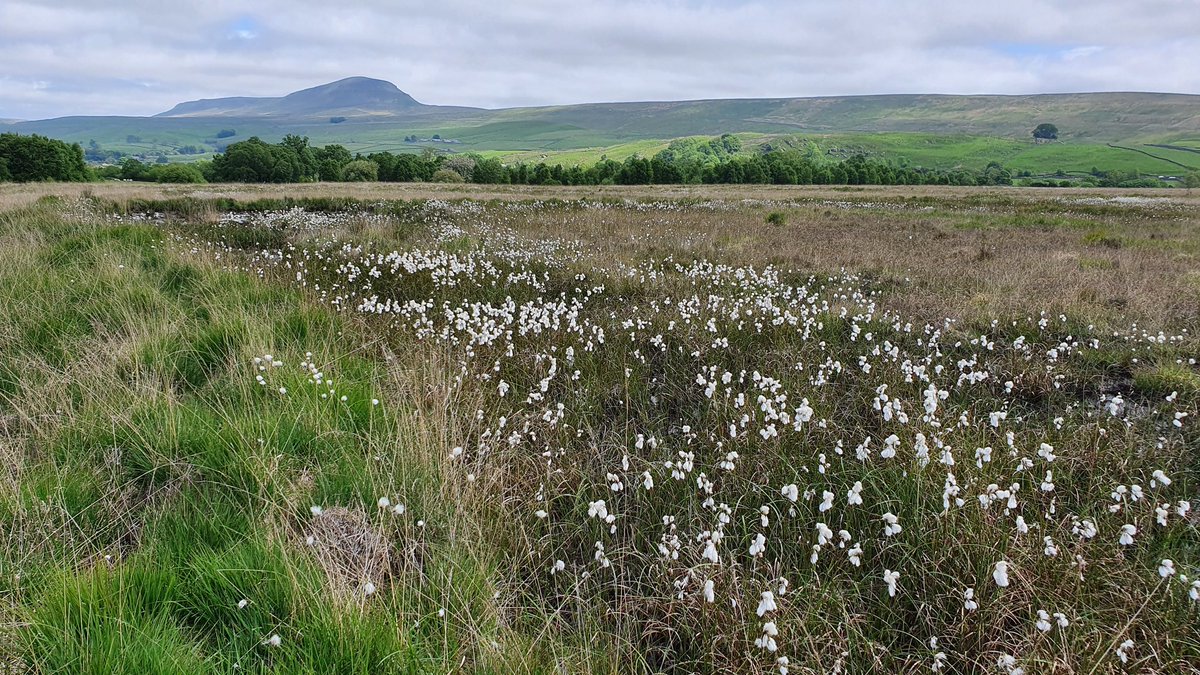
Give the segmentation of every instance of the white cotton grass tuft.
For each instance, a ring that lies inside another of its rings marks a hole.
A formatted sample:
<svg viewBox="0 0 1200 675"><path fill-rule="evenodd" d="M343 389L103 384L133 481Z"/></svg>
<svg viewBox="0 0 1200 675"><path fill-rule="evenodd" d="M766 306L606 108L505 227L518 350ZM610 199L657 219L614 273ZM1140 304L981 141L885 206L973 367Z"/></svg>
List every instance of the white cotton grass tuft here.
<svg viewBox="0 0 1200 675"><path fill-rule="evenodd" d="M1008 562L1004 560L996 562L993 572L993 580L998 587L1004 588L1009 586L1008 567Z"/></svg>
<svg viewBox="0 0 1200 675"><path fill-rule="evenodd" d="M774 595L771 591L763 591L760 597L760 601L757 607L756 612L757 616L761 617L768 613L776 610L777 608Z"/></svg>
<svg viewBox="0 0 1200 675"><path fill-rule="evenodd" d="M823 513L829 510L833 507L833 502L835 495L832 491L823 491L822 496L822 501L818 508L819 512Z"/></svg>
<svg viewBox="0 0 1200 675"><path fill-rule="evenodd" d="M262 643L272 647L278 647L282 644L282 639L280 635L276 633L277 634L273 634Z"/></svg>
<svg viewBox="0 0 1200 675"><path fill-rule="evenodd" d="M862 505L863 503L862 493L863 489L863 485L861 481L856 481L847 493L847 501L848 505Z"/></svg>
<svg viewBox="0 0 1200 675"><path fill-rule="evenodd" d="M891 537L901 532L903 528L899 523L899 517L889 512L887 512L882 517L885 523L884 534L887 537Z"/></svg>
<svg viewBox="0 0 1200 675"><path fill-rule="evenodd" d="M883 579L886 586L889 597L895 597L898 589L897 583L901 574L897 571L893 571L889 569L885 569L883 576Z"/></svg>
<svg viewBox="0 0 1200 675"><path fill-rule="evenodd" d="M795 484L790 484L784 486L781 490L781 494L790 501L794 503L798 501L799 497L799 487Z"/></svg>
<svg viewBox="0 0 1200 675"><path fill-rule="evenodd" d="M767 539L763 534L758 533L749 548L749 554L753 557L760 557L765 552Z"/></svg>
<svg viewBox="0 0 1200 675"><path fill-rule="evenodd" d="M762 635L754 641L756 646L769 652L774 653L778 647L775 638L779 633L778 629L775 623L771 621L767 621L762 626Z"/></svg>
<svg viewBox="0 0 1200 675"><path fill-rule="evenodd" d="M1122 664L1128 663L1129 657L1129 652L1134 648L1135 644L1132 639L1126 639L1116 648L1115 653Z"/></svg>

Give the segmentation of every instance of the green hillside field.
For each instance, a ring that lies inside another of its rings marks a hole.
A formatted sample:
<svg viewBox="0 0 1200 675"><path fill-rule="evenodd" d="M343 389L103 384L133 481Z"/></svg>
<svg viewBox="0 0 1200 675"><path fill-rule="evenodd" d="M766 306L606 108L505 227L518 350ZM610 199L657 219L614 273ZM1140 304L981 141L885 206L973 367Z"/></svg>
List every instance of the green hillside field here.
<svg viewBox="0 0 1200 675"><path fill-rule="evenodd" d="M103 149L174 162L209 158L228 143L256 136L273 143L289 133L307 136L314 145L340 144L357 153L404 152L477 153L511 162L591 164L604 157L620 161L632 155L651 156L675 138L737 133L748 153L767 144L789 146L837 159L859 153L904 165L943 169L981 169L993 160L1014 171L1041 175L1115 170L1176 177L1200 169L1200 96L1114 93L1025 96L884 96L595 104L490 110L422 106L414 112L394 111L351 116L339 123L318 116L73 117L0 125L0 132L35 133L85 145L94 140ZM1059 141L1038 145L1031 138L1032 127L1046 120L1060 127ZM204 154L180 154L187 145L206 149ZM217 139L221 129L235 129L235 136ZM406 143L403 138L416 135L420 142Z"/></svg>

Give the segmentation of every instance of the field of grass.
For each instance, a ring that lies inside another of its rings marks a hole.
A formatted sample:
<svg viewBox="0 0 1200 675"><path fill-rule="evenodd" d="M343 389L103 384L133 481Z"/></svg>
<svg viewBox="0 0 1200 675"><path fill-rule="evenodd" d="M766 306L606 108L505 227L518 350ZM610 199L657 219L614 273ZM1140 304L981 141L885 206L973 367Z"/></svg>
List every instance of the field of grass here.
<svg viewBox="0 0 1200 675"><path fill-rule="evenodd" d="M1200 660L1200 457L1200 274L1200 198L1184 191L759 188L522 188L410 185L209 186L42 185L0 187L0 620L0 671L85 673L380 672L1191 672Z"/></svg>

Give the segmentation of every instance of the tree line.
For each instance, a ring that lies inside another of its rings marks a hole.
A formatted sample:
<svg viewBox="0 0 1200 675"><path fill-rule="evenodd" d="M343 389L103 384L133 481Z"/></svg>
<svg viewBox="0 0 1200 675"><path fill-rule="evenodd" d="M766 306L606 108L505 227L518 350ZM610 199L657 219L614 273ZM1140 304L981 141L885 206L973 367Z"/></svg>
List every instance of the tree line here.
<svg viewBox="0 0 1200 675"><path fill-rule="evenodd" d="M2 133L0 137L0 182L7 181L25 182L36 181L88 181L93 177L85 162L83 148L78 144L71 144L37 135L24 136L13 133Z"/></svg>
<svg viewBox="0 0 1200 675"><path fill-rule="evenodd" d="M741 142L731 134L711 139L681 138L648 159L634 155L620 162L605 158L589 166L536 163L509 163L473 154L440 154L430 151L418 154L384 152L355 155L341 145L311 146L307 138L290 135L274 145L255 137L233 144L209 163L197 162L193 178L216 182L286 183L319 181L468 182L485 184L564 185L732 184L969 185L1011 185L1012 173L995 162L982 171L964 169L942 170L899 166L859 155L840 160L821 158L792 148L767 148L755 154L741 154ZM118 178L147 179L155 169L126 161Z"/></svg>
<svg viewBox="0 0 1200 675"><path fill-rule="evenodd" d="M365 181L406 182L469 182L485 184L558 185L738 184L823 185L1012 185L1015 175L995 161L982 170L962 169L944 170L899 165L858 154L841 159L824 156L810 148L764 146L752 154L743 153L740 139L729 134L714 138L680 138L649 158L633 156L619 162L606 157L588 166L539 163L510 163L474 154L440 154L428 149L420 154L382 152L356 155L341 145L312 146L307 138L290 134L277 143L268 143L256 137L233 143L211 161L151 165L126 157L120 165L88 170L82 147L39 136L20 136L9 133L0 135L0 181L13 181L117 179L171 183L235 182L270 183ZM1157 180L1134 175L1094 171L1089 180L1096 185L1137 187ZM1200 180L1194 174L1184 184L1190 188ZM1049 186L1071 185L1061 180L1045 183Z"/></svg>

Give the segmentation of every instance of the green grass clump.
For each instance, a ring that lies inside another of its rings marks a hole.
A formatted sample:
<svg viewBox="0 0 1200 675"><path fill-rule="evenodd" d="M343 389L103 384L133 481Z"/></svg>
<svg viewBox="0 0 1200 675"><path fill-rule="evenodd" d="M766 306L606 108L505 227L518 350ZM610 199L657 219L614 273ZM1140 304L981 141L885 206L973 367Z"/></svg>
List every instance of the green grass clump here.
<svg viewBox="0 0 1200 675"><path fill-rule="evenodd" d="M1200 399L1200 372L1194 367L1175 362L1167 362L1135 370L1133 375L1135 388L1148 396L1161 397L1176 393L1185 399Z"/></svg>
<svg viewBox="0 0 1200 675"><path fill-rule="evenodd" d="M441 495L442 472L430 448L435 432L395 390L399 386L359 327L292 290L173 253L162 231L150 226L110 226L64 220L53 203L0 214L0 334L8 344L0 354L0 413L10 479L0 484L0 591L8 622L22 627L0 636L0 649L37 672L132 673L271 672L418 672L486 658L479 631L503 639L493 615L487 560L455 553L449 537L469 525ZM403 517L375 508L382 494L409 507ZM353 547L364 539L378 542L370 558ZM310 505L331 509L332 516L313 516ZM367 581L379 589L366 596Z"/></svg>

